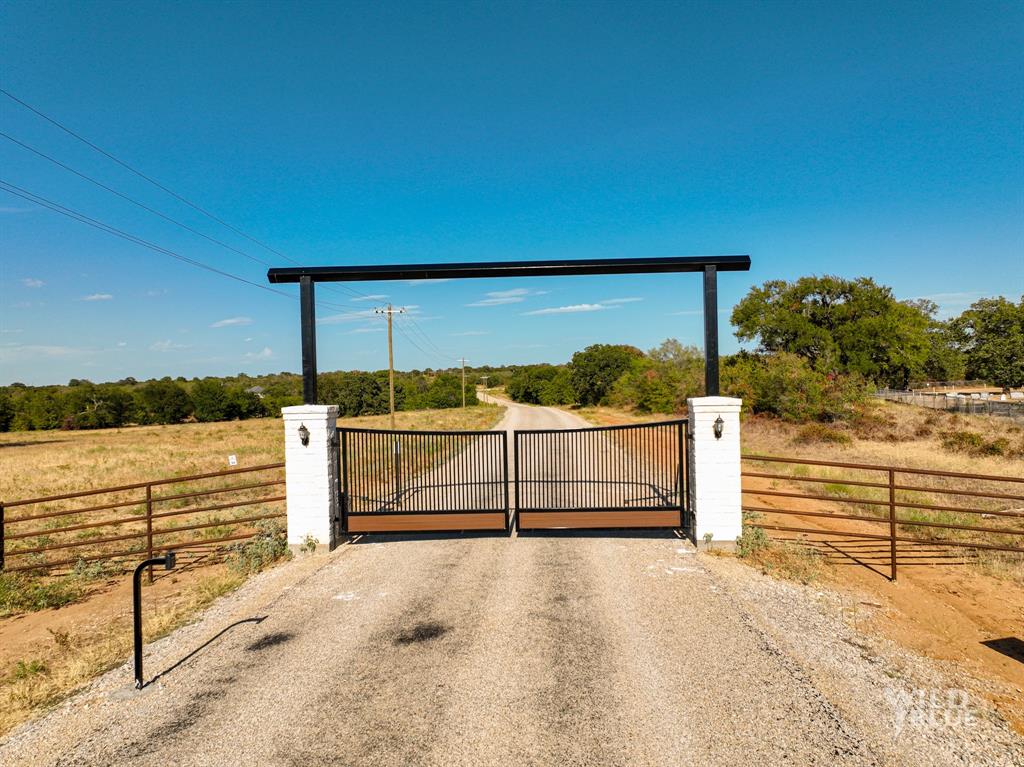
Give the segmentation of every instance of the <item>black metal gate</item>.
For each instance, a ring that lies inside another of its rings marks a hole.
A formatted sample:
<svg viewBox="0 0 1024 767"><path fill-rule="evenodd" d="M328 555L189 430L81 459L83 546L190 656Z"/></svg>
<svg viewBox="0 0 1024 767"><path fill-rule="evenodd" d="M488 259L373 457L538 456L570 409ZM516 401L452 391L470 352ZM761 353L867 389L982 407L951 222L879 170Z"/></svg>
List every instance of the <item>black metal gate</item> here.
<svg viewBox="0 0 1024 767"><path fill-rule="evenodd" d="M686 420L677 420L648 424L563 430L527 430L514 432L514 447L516 524L519 530L573 528L682 528L686 526L685 509L686 453L684 444Z"/></svg>
<svg viewBox="0 0 1024 767"><path fill-rule="evenodd" d="M342 529L349 533L390 532L431 532L473 530L509 530L507 435L504 431L390 431L339 428L342 478L341 499Z"/></svg>

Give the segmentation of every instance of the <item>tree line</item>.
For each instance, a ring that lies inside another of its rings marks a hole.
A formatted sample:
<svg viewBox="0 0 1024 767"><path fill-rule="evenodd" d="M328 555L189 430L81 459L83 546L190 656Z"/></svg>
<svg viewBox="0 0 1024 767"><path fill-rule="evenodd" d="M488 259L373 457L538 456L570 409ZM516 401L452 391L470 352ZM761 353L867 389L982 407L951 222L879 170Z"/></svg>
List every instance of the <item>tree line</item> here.
<svg viewBox="0 0 1024 767"><path fill-rule="evenodd" d="M898 301L890 289L867 278L851 280L828 276L801 278L793 282L771 281L753 289L735 306L731 317L739 340L756 343L755 349L722 358L722 392L741 397L753 412L769 413L791 420L835 421L851 417L872 387L906 388L914 380L950 381L971 378L1008 388L1024 386L1024 297L1018 305L1004 298L982 298L954 319L938 320L936 304L925 300ZM595 344L575 354L567 365L537 365L520 368L507 383L507 394L518 402L548 405L613 405L643 412L682 413L687 398L704 394L704 363L701 351L670 339L646 353L632 346Z"/></svg>
<svg viewBox="0 0 1024 767"><path fill-rule="evenodd" d="M731 311L737 338L755 348L722 359L722 391L743 397L752 410L797 419L833 420L844 417L871 387L906 388L911 381L979 379L1001 387L1024 387L1024 296L1018 304L1002 297L980 299L954 319L938 320L936 304L926 300L897 301L890 289L867 278L809 277L791 281L772 280L753 288ZM111 384L72 379L66 386L0 386L0 430L80 429L238 419L280 414L281 407L302 403L300 375L284 372L268 375L139 381L129 378ZM688 397L703 395L703 357L701 351L670 339L647 352L628 346L598 344L576 353L568 364L467 368L467 404L476 404L475 385L484 380L491 386L504 386L516 401L549 405L610 404L646 412L681 413ZM318 379L320 403L337 404L343 417L388 413L387 371L321 373ZM449 371L396 372L396 409L405 410L454 407L462 405L462 376Z"/></svg>
<svg viewBox="0 0 1024 767"><path fill-rule="evenodd" d="M113 428L136 424L175 424L188 421L209 422L279 415L282 407L301 404L301 377L290 372L263 376L210 377L189 379L168 377L140 382L130 378L111 383L97 383L73 378L66 386L29 386L18 383L0 388L0 431ZM389 411L387 371L367 372L327 372L318 375L319 401L324 404L338 404L342 416L385 414ZM462 404L461 377L450 372L396 372L396 409L403 410L458 407ZM474 379L467 381L467 404L477 404Z"/></svg>

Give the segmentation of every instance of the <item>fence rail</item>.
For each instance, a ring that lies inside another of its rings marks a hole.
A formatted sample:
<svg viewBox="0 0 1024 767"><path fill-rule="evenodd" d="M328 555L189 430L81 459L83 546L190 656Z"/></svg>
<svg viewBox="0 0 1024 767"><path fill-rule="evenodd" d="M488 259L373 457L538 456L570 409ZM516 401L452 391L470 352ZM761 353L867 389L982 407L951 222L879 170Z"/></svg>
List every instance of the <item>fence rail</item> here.
<svg viewBox="0 0 1024 767"><path fill-rule="evenodd" d="M836 546L834 538L885 542L888 549L884 557L876 550L869 552L871 560L887 559L890 580L896 581L900 544L907 544L905 557L922 546L1024 554L1024 524L1011 521L1024 518L1024 477L976 474L930 469L744 454L743 508L746 526L772 531L801 534L801 542L812 542L806 536L825 537L830 549L854 560L865 553L854 546ZM764 466L779 465L790 467L790 471L767 471ZM912 480L896 481L903 475L923 478L918 485ZM773 498L787 499L784 506L772 506ZM820 491L805 487L804 483L823 487ZM810 528L802 518L815 520ZM791 516L796 518L792 524L783 521Z"/></svg>
<svg viewBox="0 0 1024 767"><path fill-rule="evenodd" d="M1001 400L992 396L985 398L978 396L957 395L942 393L927 393L884 389L876 392L874 396L894 402L932 409L971 415L986 415L1010 418L1024 421L1024 398L1020 398Z"/></svg>
<svg viewBox="0 0 1024 767"><path fill-rule="evenodd" d="M152 558L155 551L171 547L178 551L204 549L251 538L258 522L285 517L283 492L270 490L285 485L281 462L215 472L167 478L63 494L0 503L0 571L50 573L82 563L124 560L142 555ZM80 502L87 497L106 501L66 508L68 501ZM239 484L233 480L245 474ZM170 488L172 492L161 492L160 488ZM225 481L229 484L204 485Z"/></svg>

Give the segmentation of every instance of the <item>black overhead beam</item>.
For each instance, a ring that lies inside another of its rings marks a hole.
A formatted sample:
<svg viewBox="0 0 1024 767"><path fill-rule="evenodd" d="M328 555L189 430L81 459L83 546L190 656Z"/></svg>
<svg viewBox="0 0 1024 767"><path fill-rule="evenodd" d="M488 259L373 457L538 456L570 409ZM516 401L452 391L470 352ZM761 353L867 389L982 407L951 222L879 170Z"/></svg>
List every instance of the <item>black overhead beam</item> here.
<svg viewBox="0 0 1024 767"><path fill-rule="evenodd" d="M751 261L749 255L726 255L722 256L700 256L596 259L566 259L543 261L478 262L463 263L293 267L268 269L269 283L298 283L302 277L310 277L315 282L375 281L557 276L704 272L706 267L713 267L718 271L749 271Z"/></svg>
<svg viewBox="0 0 1024 767"><path fill-rule="evenodd" d="M706 395L713 396L719 395L717 273L723 271L749 271L751 261L749 255L726 255L647 258L632 258L427 264L270 268L267 279L272 283L299 283L302 348L303 396L305 404L315 404L317 399L317 380L314 289L317 282L415 280L632 274L703 273L705 341L705 373Z"/></svg>

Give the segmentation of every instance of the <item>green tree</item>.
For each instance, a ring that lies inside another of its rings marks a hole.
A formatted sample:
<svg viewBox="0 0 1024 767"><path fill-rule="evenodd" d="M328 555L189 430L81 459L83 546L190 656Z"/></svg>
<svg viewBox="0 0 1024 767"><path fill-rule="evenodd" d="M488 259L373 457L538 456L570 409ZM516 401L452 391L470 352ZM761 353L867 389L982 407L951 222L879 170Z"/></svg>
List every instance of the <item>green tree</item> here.
<svg viewBox="0 0 1024 767"><path fill-rule="evenodd" d="M629 369L634 360L643 357L643 353L634 347L623 345L596 344L574 354L570 363L570 377L577 402L583 406L600 404L607 397L618 378Z"/></svg>
<svg viewBox="0 0 1024 767"><path fill-rule="evenodd" d="M761 352L790 352L804 358L817 370L827 373L856 373L888 386L905 387L910 379L922 373L931 349L928 331L932 321L927 308L915 303L897 301L888 287L878 285L871 278L846 279L834 276L800 278L792 283L780 280L770 281L752 289L733 310L731 320L737 328L736 337L742 341L758 340Z"/></svg>
<svg viewBox="0 0 1024 767"><path fill-rule="evenodd" d="M966 359L966 375L973 379L982 379L1002 387L1024 387L1024 295L1018 305L1003 297L980 299L951 323L956 342Z"/></svg>
<svg viewBox="0 0 1024 767"><path fill-rule="evenodd" d="M327 404L337 404L340 415L349 417L362 415L387 413L389 409L387 389L379 377L367 372L341 372L321 375L319 379L319 397L321 402Z"/></svg>
<svg viewBox="0 0 1024 767"><path fill-rule="evenodd" d="M68 390L61 399L62 424L63 428L76 429L109 428L122 426L131 421L134 414L134 401L132 395L125 389L114 384L95 385L84 380Z"/></svg>
<svg viewBox="0 0 1024 767"><path fill-rule="evenodd" d="M555 379L559 372L559 368L551 365L532 365L519 368L510 379L506 387L506 392L514 401L526 404L540 404L546 388ZM570 396L570 401L574 398Z"/></svg>
<svg viewBox="0 0 1024 767"><path fill-rule="evenodd" d="M262 399L256 393L247 391L247 387L240 385L227 387L227 397L229 417L244 419L261 417L267 414L267 410Z"/></svg>
<svg viewBox="0 0 1024 767"><path fill-rule="evenodd" d="M15 406L6 391L0 391L0 432L5 432L9 431L14 420L15 414Z"/></svg>
<svg viewBox="0 0 1024 767"><path fill-rule="evenodd" d="M436 376L430 383L424 396L424 405L429 408L449 408L462 406L462 384L460 375L448 373L443 373ZM467 383L466 394L466 401L467 405L479 404L475 392Z"/></svg>
<svg viewBox="0 0 1024 767"><path fill-rule="evenodd" d="M553 377L542 385L539 396L540 404L548 406L566 405L575 403L575 392L573 388L570 371L565 368L559 368Z"/></svg>
<svg viewBox="0 0 1024 767"><path fill-rule="evenodd" d="M169 424L180 423L193 412L193 402L183 387L166 377L162 380L148 382L137 389L135 396L137 411L140 422L152 424Z"/></svg>
<svg viewBox="0 0 1024 767"><path fill-rule="evenodd" d="M192 388L191 395L194 406L194 414L197 420L203 422L212 422L225 420L232 417L231 408L227 390L223 383L215 379L208 378L197 382Z"/></svg>

